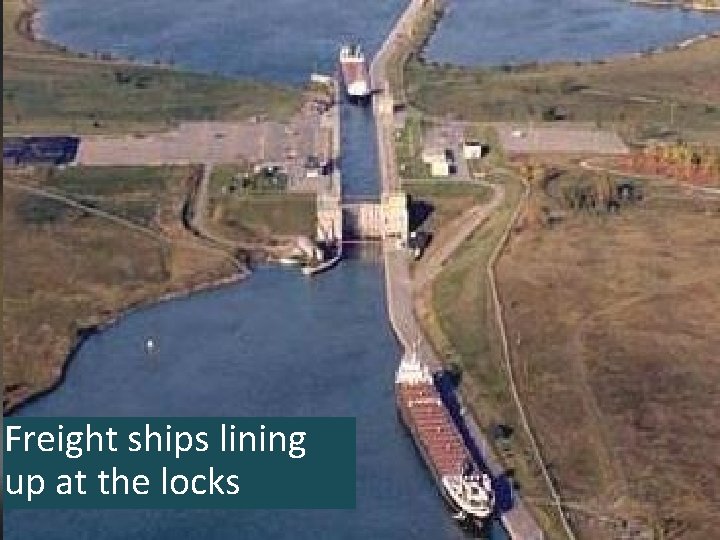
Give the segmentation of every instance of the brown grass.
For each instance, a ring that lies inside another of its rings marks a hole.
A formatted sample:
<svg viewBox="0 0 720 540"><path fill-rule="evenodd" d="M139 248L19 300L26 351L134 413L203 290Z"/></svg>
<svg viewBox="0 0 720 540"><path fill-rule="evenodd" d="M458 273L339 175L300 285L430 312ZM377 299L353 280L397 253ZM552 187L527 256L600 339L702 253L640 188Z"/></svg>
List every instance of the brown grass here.
<svg viewBox="0 0 720 540"><path fill-rule="evenodd" d="M668 187L648 189L652 196L635 208L623 208L617 216L570 213L565 223L549 228L534 228L515 235L498 269L518 383L546 457L552 464L563 498L581 505L584 510L576 516L583 538L616 538L620 531L590 517L593 511L610 518L628 519L632 525L670 537L708 539L719 529L720 459L717 448L720 432L716 411L720 410L720 242L720 201L692 199Z"/></svg>
<svg viewBox="0 0 720 540"><path fill-rule="evenodd" d="M3 201L3 255L5 262L3 280L3 347L4 407L6 411L24 399L53 385L61 375L65 359L80 329L105 322L129 307L170 292L193 288L205 282L231 275L235 271L227 258L207 252L159 241L148 236L45 198L20 192L6 186ZM172 238L190 240L190 236L179 224L180 211L185 195L183 169L164 172L164 194L159 200L153 191L132 193L131 203L144 197L156 204L151 226ZM4 178L47 186L48 179L42 172L4 171ZM122 210L124 204L122 194L115 193L114 208Z"/></svg>

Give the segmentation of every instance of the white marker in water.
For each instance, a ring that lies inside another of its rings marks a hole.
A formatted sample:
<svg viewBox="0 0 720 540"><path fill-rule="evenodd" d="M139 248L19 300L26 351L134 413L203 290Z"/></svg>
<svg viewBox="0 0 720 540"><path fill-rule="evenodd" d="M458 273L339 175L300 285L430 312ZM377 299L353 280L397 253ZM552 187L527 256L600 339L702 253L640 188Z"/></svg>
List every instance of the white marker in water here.
<svg viewBox="0 0 720 540"><path fill-rule="evenodd" d="M153 339L149 337L146 341L145 345L146 351L147 352L149 353L153 351L155 347L155 343Z"/></svg>

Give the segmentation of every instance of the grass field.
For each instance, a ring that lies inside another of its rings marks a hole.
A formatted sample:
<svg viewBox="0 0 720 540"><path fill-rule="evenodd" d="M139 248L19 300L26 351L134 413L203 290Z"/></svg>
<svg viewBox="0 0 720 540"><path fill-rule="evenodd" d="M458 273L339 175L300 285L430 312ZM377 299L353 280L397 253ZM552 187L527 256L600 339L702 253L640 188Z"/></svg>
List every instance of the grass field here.
<svg viewBox="0 0 720 540"><path fill-rule="evenodd" d="M573 121L588 122L606 127L617 127L628 139L644 138L666 133L687 138L720 142L720 83L716 75L720 70L720 39L712 39L684 50L638 58L578 65L565 63L522 67L470 68L409 62L406 68L405 77L409 100L415 107L433 115L449 115L457 119L486 122L491 121L541 122L560 117Z"/></svg>
<svg viewBox="0 0 720 540"><path fill-rule="evenodd" d="M158 240L42 196L24 193L6 184L3 199L3 256L5 261L3 279L3 352L4 408L54 384L62 372L62 366L79 329L106 321L125 308L171 291L186 289L234 273L234 266L219 254ZM115 168L76 168L63 171L4 171L3 178L49 189L60 188L79 200L124 216L141 225L149 225L169 238L190 242L193 238L181 227L180 212L188 190L186 168L134 168L130 170Z"/></svg>
<svg viewBox="0 0 720 540"><path fill-rule="evenodd" d="M211 176L208 215L210 219L208 223L219 235L236 242L271 243L280 237L304 235L310 237L314 237L316 226L316 203L314 194L289 192L278 182L254 174L248 165L224 165L215 167ZM248 174L249 181L254 180L251 187L243 187L242 182L236 179Z"/></svg>
<svg viewBox="0 0 720 540"><path fill-rule="evenodd" d="M169 193L177 193L185 188L185 182L190 173L188 167L72 167L61 170L49 168L36 168L32 183L54 192L70 196L84 204L122 217L143 226L152 226L157 223L162 203Z"/></svg>
<svg viewBox="0 0 720 540"><path fill-rule="evenodd" d="M3 48L4 52L3 65L3 133L43 132L97 133L163 130L183 120L231 120L263 115L273 119L285 120L299 109L303 91L277 85L228 79L164 68L83 59L41 43L28 40L26 36L17 32L17 19L27 18L27 11L22 9L20 0L4 0L3 5L4 33Z"/></svg>
<svg viewBox="0 0 720 540"><path fill-rule="evenodd" d="M506 196L499 208L459 249L447 263L430 288L419 292L416 301L416 309L424 329L441 357L448 363L455 363L462 368L462 391L466 401L474 409L481 426L488 432L498 423L517 427L516 410L510 399L499 346L486 271L486 265L518 203L522 189L521 182L513 177L504 178ZM529 451L529 446L522 433L516 432L510 452L498 451L507 469L511 471L521 495L541 500L548 498L543 481ZM561 535L558 518L544 505L538 505L533 509L543 529L552 535ZM449 210L448 219L453 219L455 209Z"/></svg>
<svg viewBox="0 0 720 540"><path fill-rule="evenodd" d="M243 242L272 242L274 237L293 236L304 236L313 237L315 233L315 196L311 194L281 193L277 194L229 195L220 200L211 201L211 226L228 239Z"/></svg>
<svg viewBox="0 0 720 540"><path fill-rule="evenodd" d="M407 115L404 127L396 133L395 146L395 153L400 177L404 179L425 179L430 177L430 167L422 161L423 142L427 125L424 121L421 114L411 113Z"/></svg>
<svg viewBox="0 0 720 540"><path fill-rule="evenodd" d="M716 449L720 427L715 416L720 404L720 367L717 356L720 349L720 238L720 201L687 196L672 187L646 186L645 200L614 215L578 212L568 214L565 222L549 227L529 228L514 236L498 270L517 379L534 427L564 497L586 509L576 516L582 538L615 538L620 529L610 529L597 516L626 521L658 538L710 539L720 527L718 519L720 463Z"/></svg>
<svg viewBox="0 0 720 540"><path fill-rule="evenodd" d="M437 231L471 207L487 202L490 193L489 189L481 184L465 182L444 181L403 181L403 188L410 197L410 228L415 229L420 226L426 231Z"/></svg>
<svg viewBox="0 0 720 540"><path fill-rule="evenodd" d="M4 58L3 69L4 132L18 133L29 132L56 133L60 132L95 133L159 130L171 127L183 120L236 120L260 114L278 120L286 119L299 108L301 92L268 84L232 80L171 70L146 67L59 62L46 58L12 58Z"/></svg>

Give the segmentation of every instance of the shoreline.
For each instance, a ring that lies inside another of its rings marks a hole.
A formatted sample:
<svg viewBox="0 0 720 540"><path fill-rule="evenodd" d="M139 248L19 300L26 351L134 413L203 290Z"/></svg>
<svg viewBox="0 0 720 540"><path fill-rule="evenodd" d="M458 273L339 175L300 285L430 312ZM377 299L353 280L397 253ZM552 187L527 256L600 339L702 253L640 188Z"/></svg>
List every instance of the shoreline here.
<svg viewBox="0 0 720 540"><path fill-rule="evenodd" d="M544 61L522 61L514 63L488 64L457 64L440 60L429 59L421 55L416 55L416 60L419 64L433 68L438 67L451 67L463 70L505 71L511 73L520 73L530 70L544 69L567 66L579 67L597 65L609 65L630 60L640 60L660 55L664 55L698 46L711 41L720 40L720 29L712 32L698 34L680 41L675 41L661 46L638 51L613 53L596 59L563 59Z"/></svg>
<svg viewBox="0 0 720 540"><path fill-rule="evenodd" d="M628 52L609 53L594 59L574 59L570 58L545 61L525 61L496 64L459 64L425 57L425 52L432 35L442 20L447 3L442 1L439 16L431 21L429 32L419 43L414 43L408 52L407 60L414 58L420 63L428 65L450 65L463 69L504 69L509 67L511 71L542 67L550 67L560 65L573 65L578 66L598 64L606 64L629 59L638 59L685 49L711 40L720 39L720 29L710 32L703 32L678 41L672 41L664 45ZM111 52L74 50L63 44L47 37L42 31L42 23L44 16L41 0L20 0L23 5L15 25L17 31L28 40L45 45L53 51L68 54L79 59L95 59L111 63L130 64L140 66L179 70L193 73L196 71L160 61L145 61L127 57L120 57ZM631 4L648 7L666 7L682 9L710 15L720 14L720 8L704 8L688 7L680 0L630 0ZM248 76L245 80L274 85L278 83ZM22 32L21 27L22 19L27 17L26 30Z"/></svg>
<svg viewBox="0 0 720 540"><path fill-rule="evenodd" d="M138 312L170 301L186 299L198 293L208 292L232 285L240 283L252 275L250 269L246 267L230 275L191 285L185 285L174 290L169 290L157 296L151 296L121 308L116 309L104 316L99 323L78 327L72 343L59 369L50 385L35 392L22 394L14 400L9 400L3 412L3 417L10 417L22 408L51 393L61 386L65 380L68 369L82 347L89 338L102 332L118 324L125 318Z"/></svg>

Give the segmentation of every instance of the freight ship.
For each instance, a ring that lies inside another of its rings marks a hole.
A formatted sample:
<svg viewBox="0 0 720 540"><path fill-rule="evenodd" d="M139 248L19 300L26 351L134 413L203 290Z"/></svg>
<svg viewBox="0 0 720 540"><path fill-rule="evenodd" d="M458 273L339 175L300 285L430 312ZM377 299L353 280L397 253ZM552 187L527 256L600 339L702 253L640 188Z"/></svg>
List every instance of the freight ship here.
<svg viewBox="0 0 720 540"><path fill-rule="evenodd" d="M397 405L401 419L409 431L421 455L429 468L442 495L455 514L456 519L482 529L494 509L494 496L490 475L478 470L452 418L435 386L433 376L428 367L417 358L417 353L413 352L404 356L397 371L395 384Z"/></svg>
<svg viewBox="0 0 720 540"><path fill-rule="evenodd" d="M366 103L371 93L369 77L366 61L363 52L358 44L347 45L342 47L340 53L340 65L347 96L350 102L355 102Z"/></svg>

